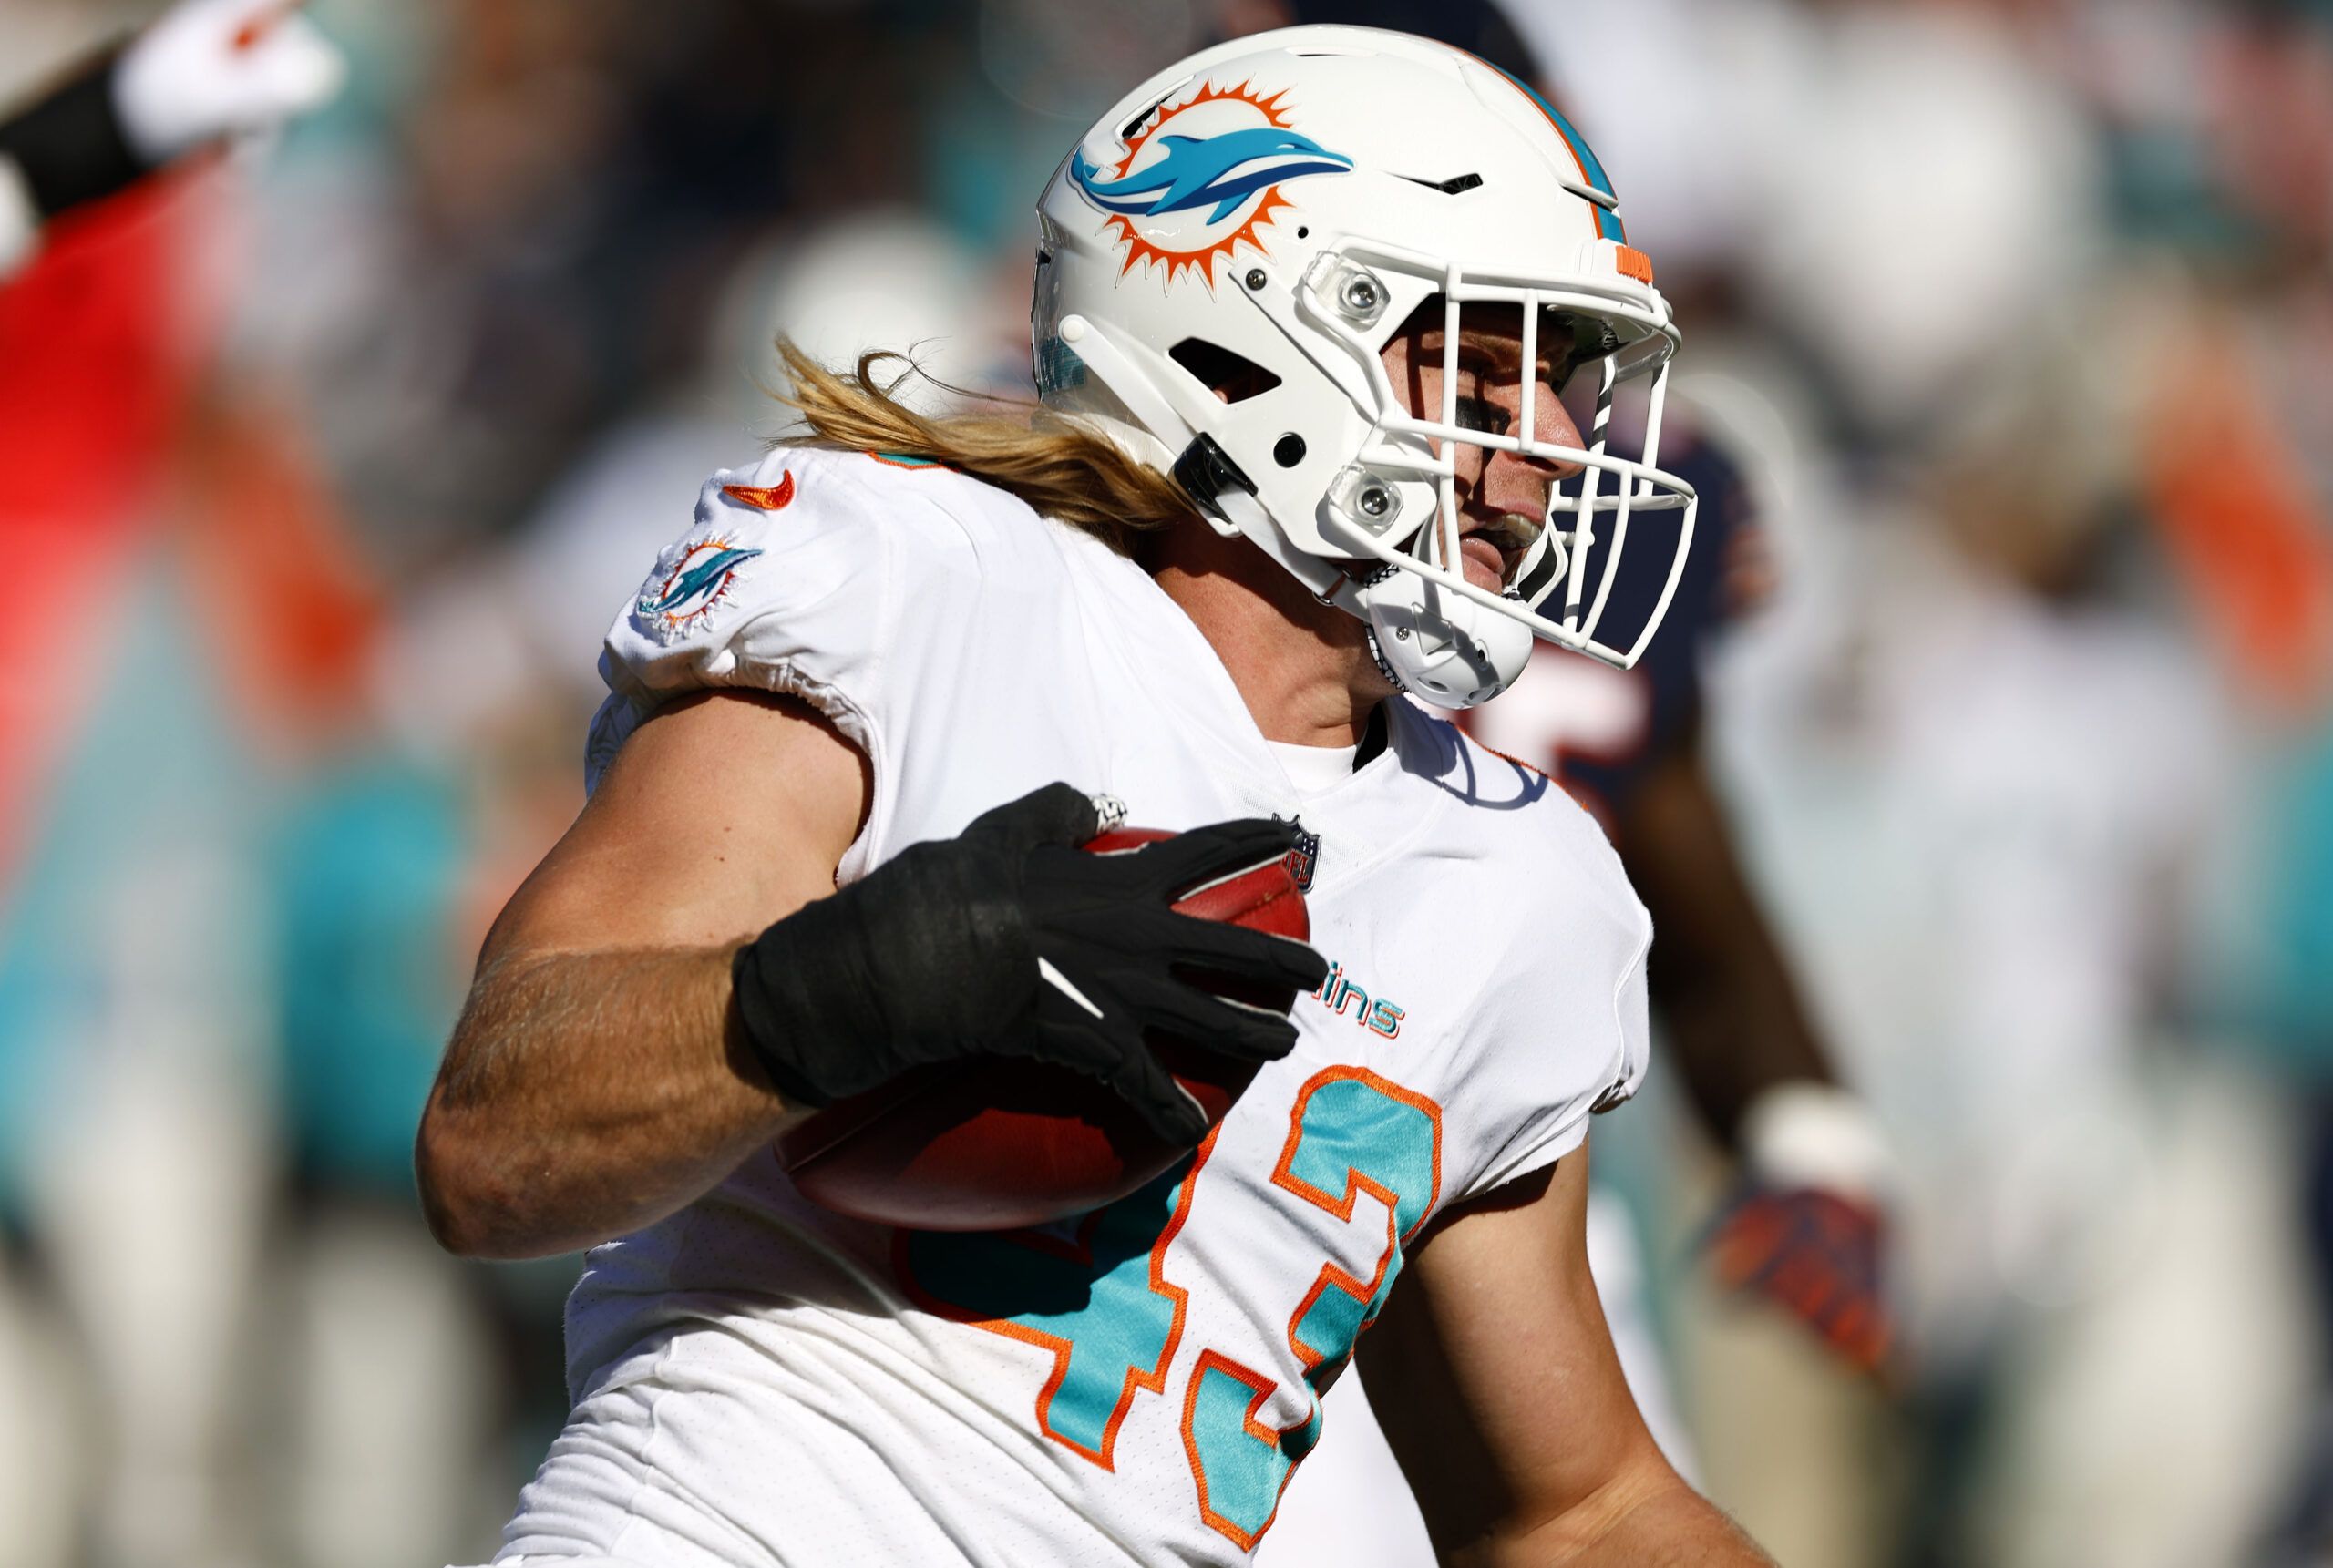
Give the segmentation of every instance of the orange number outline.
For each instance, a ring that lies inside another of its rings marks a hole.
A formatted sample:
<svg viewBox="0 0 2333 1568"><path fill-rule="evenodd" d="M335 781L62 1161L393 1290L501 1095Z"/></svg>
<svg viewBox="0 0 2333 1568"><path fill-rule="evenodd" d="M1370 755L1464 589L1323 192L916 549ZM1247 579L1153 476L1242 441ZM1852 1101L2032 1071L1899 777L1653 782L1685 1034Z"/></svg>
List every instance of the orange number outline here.
<svg viewBox="0 0 2333 1568"><path fill-rule="evenodd" d="M1361 1192L1366 1191L1387 1209L1386 1241L1370 1281L1362 1281L1331 1260L1324 1263L1287 1323L1286 1340L1307 1375L1329 1358L1299 1339L1299 1328L1324 1291L1332 1286L1365 1307L1383 1286L1402 1245L1413 1238L1434 1212L1442 1178L1443 1113L1438 1102L1357 1065L1338 1065L1319 1071L1300 1089L1290 1112L1290 1131L1271 1176L1272 1184L1350 1224ZM1342 1194L1335 1196L1294 1173L1293 1163L1303 1139L1306 1114L1314 1093L1339 1081L1357 1081L1391 1102L1410 1106L1425 1116L1431 1131L1430 1187L1418 1218L1406 1232L1399 1232L1399 1197L1381 1182L1348 1165ZM1307 1419L1281 1430L1257 1419L1264 1403L1279 1387L1278 1381L1210 1348L1200 1353L1190 1374L1180 1430L1204 1522L1244 1550L1251 1550L1277 1518L1278 1505L1252 1534L1212 1509L1194 1427L1197 1404L1206 1372L1213 1368L1255 1391L1243 1418L1247 1435L1277 1447L1320 1419L1317 1394ZM1367 1319L1358 1332L1365 1332L1374 1319Z"/></svg>
<svg viewBox="0 0 2333 1568"><path fill-rule="evenodd" d="M1283 1447L1285 1439L1311 1424L1313 1417L1285 1429L1273 1428L1257 1419L1259 1410L1278 1387L1276 1379L1248 1368L1229 1356L1210 1348L1199 1352L1188 1378L1180 1430L1203 1522L1245 1551L1252 1551L1277 1518L1279 1498L1263 1523L1252 1534L1211 1508L1205 1471L1195 1432L1196 1407L1208 1370L1219 1371L1248 1387L1253 1393L1242 1418L1246 1435L1277 1448Z"/></svg>
<svg viewBox="0 0 2333 1568"><path fill-rule="evenodd" d="M1150 1369L1129 1366L1097 1450L1055 1430L1051 1421L1051 1404L1068 1374L1073 1347L1071 1340L1007 1318L980 1318L923 1290L915 1279L905 1231L895 1232L893 1242L894 1274L916 1305L939 1316L1042 1348L1051 1354L1052 1367L1034 1403L1039 1430L1046 1437L1115 1474L1115 1440L1138 1391L1163 1392L1178 1349L1187 1315L1188 1290L1169 1281L1164 1274L1165 1255L1189 1214L1197 1175L1206 1164L1217 1141L1219 1124L1198 1145L1191 1166L1182 1178L1176 1207L1148 1251L1148 1289L1172 1302L1172 1319L1156 1363ZM1105 1211L1098 1209L1086 1216L1074 1242L1032 1230L1000 1232L993 1238L1086 1266L1093 1261L1092 1234Z"/></svg>

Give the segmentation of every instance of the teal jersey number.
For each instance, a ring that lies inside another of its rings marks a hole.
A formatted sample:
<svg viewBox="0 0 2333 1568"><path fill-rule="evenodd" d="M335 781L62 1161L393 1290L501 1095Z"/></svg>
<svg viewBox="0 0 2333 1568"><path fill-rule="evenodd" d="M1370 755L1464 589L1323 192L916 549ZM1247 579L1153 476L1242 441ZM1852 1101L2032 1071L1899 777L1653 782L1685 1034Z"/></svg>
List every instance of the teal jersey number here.
<svg viewBox="0 0 2333 1568"><path fill-rule="evenodd" d="M1356 1338L1377 1316L1402 1266L1402 1253L1439 1198L1441 1111L1434 1102L1356 1066L1319 1072L1298 1093L1273 1185L1346 1222L1364 1192L1386 1211L1384 1246L1366 1279L1325 1262L1287 1320L1286 1339L1304 1370L1309 1412L1294 1428L1274 1429L1257 1418L1279 1384L1219 1350L1202 1348L1190 1371L1180 1420L1201 1514L1209 1526L1247 1549L1267 1530L1290 1472L1317 1442L1322 1422L1318 1397L1349 1362ZM1038 1430L1105 1469L1113 1469L1115 1438L1139 1391L1162 1392L1181 1337L1188 1293L1166 1276L1166 1255L1189 1212L1193 1188L1216 1143L1212 1132L1189 1163L1119 1202L1084 1216L1072 1234L1032 1230L991 1234L899 1233L895 1255L910 1294L930 1309L1048 1351L1053 1365L1035 1403Z"/></svg>
<svg viewBox="0 0 2333 1568"><path fill-rule="evenodd" d="M1358 1337L1379 1313L1402 1265L1402 1248L1433 1210L1440 1182L1440 1107L1360 1068L1334 1068L1314 1076L1299 1093L1273 1184L1347 1222L1362 1192L1372 1194L1387 1211L1385 1242L1371 1278L1362 1279L1326 1262L1289 1320L1288 1342L1303 1367L1310 1398L1307 1418L1293 1427L1276 1430L1256 1419L1274 1380L1211 1349L1202 1353L1194 1370L1183 1420L1202 1513L1212 1528L1250 1549L1268 1528L1290 1473L1319 1440L1322 1419L1318 1397L1348 1363Z"/></svg>
<svg viewBox="0 0 2333 1568"><path fill-rule="evenodd" d="M926 1306L1047 1350L1053 1356L1053 1368L1037 1399L1036 1419L1041 1431L1110 1470L1116 1435L1137 1391L1161 1389L1180 1336L1187 1293L1163 1277L1163 1258L1187 1210L1191 1182L1212 1143L1212 1135L1197 1154L1131 1195L1084 1217L1071 1240L1034 1230L992 1233L901 1232L899 1245L900 1274Z"/></svg>

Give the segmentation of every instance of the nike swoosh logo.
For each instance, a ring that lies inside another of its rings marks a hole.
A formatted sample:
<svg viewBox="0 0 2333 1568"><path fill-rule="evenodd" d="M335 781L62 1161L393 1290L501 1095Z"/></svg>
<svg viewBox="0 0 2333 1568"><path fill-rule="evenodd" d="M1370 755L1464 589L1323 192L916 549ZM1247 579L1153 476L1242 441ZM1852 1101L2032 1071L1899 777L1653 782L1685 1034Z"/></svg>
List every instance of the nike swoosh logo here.
<svg viewBox="0 0 2333 1568"><path fill-rule="evenodd" d="M795 496L795 483L789 470L783 474L779 484L773 487L754 487L740 485L725 485L722 489L723 495L742 504L766 511L781 510L791 502Z"/></svg>
<svg viewBox="0 0 2333 1568"><path fill-rule="evenodd" d="M1095 1005L1048 959L1040 957L1038 963L1041 978L1056 988L1072 1001L1098 1020L1106 1015Z"/></svg>

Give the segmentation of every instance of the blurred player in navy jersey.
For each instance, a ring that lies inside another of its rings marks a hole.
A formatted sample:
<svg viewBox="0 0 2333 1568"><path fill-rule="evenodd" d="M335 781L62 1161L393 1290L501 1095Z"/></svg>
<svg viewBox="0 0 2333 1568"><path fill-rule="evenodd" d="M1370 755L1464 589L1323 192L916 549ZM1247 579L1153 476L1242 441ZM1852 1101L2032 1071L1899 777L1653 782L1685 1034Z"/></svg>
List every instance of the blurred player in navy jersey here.
<svg viewBox="0 0 2333 1568"><path fill-rule="evenodd" d="M1878 1284L1883 1143L1865 1109L1835 1083L1783 958L1743 876L1703 756L1703 664L1711 639L1755 606L1768 588L1769 569L1752 485L1719 441L1688 421L1671 427L1678 466L1703 497L1699 530L1665 628L1633 671L1537 657L1531 678L1500 702L1468 715L1476 737L1549 773L1603 821L1660 935L1649 976L1653 1000L1690 1096L1710 1131L1741 1160L1741 1184L1709 1232L1711 1262L1724 1283L1762 1292L1800 1318L1852 1366L1876 1370L1887 1347L1887 1326ZM1660 583L1623 571L1608 610L1625 628L1651 613Z"/></svg>

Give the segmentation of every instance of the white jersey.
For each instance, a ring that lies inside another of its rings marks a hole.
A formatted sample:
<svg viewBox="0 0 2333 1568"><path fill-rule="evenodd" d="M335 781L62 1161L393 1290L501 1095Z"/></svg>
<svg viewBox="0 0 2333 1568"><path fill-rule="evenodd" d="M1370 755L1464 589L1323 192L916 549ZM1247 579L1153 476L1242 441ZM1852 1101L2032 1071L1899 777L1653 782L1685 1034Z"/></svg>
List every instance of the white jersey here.
<svg viewBox="0 0 2333 1568"><path fill-rule="evenodd" d="M1389 702L1388 746L1332 790L1299 795L1198 628L1137 566L998 490L942 467L793 448L705 485L694 528L666 550L609 641L602 668L612 692L591 739L593 779L639 721L676 693L714 685L792 692L818 706L871 762L871 810L838 875L855 879L911 843L955 835L981 812L1055 779L1123 797L1134 825L1170 829L1277 812L1320 837L1309 901L1313 944L1336 966L1321 993L1299 999L1294 1052L1264 1069L1190 1161L1109 1208L1042 1230L973 1235L896 1231L829 1214L799 1197L773 1156L758 1156L679 1214L592 1252L568 1308L572 1417L507 1531L503 1557L665 1565L1240 1563L1267 1527L1291 1469L1320 1436L1319 1401L1402 1267L1403 1248L1437 1211L1553 1162L1582 1142L1590 1111L1627 1097L1644 1071L1647 918L1595 823L1538 774L1485 751L1409 702Z"/></svg>

